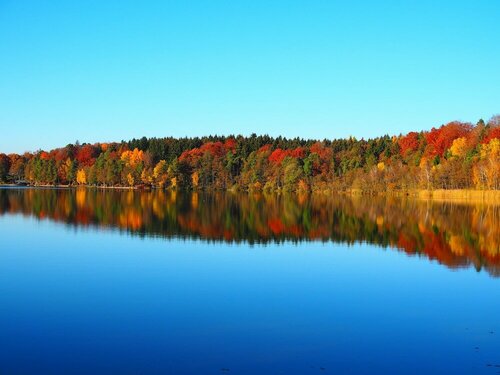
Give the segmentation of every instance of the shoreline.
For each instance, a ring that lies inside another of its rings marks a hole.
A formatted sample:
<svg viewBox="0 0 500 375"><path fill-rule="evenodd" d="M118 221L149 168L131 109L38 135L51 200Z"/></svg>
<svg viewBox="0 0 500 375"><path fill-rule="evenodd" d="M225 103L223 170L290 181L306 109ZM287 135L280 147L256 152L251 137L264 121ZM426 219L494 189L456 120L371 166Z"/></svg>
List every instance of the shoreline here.
<svg viewBox="0 0 500 375"><path fill-rule="evenodd" d="M354 196L378 196L408 198L447 202L453 201L460 202L483 203L500 203L500 190L451 189L421 190L393 191L364 191L357 189L353 189L341 191L327 190L315 190L303 193L310 195L325 195L334 194ZM166 188L133 186L135 187L117 186L66 185L29 185L7 184L0 184L0 188L18 188L41 189L85 189L108 190L119 190L152 191L159 190L168 191L205 192L226 192L230 193L239 192L255 193L255 191L236 190L232 189L220 190L189 190ZM267 194L285 194L281 191L269 192L261 192ZM299 194L302 192L298 191L290 193L294 194Z"/></svg>
<svg viewBox="0 0 500 375"><path fill-rule="evenodd" d="M415 198L417 199L439 201L461 201L459 202L468 201L478 202L491 201L500 203L500 190L486 190L464 189L449 189L421 190L415 189L417 190L400 191L370 192L366 192L358 190L352 190L345 192L353 197L357 195L362 196L370 195L377 196L391 196Z"/></svg>

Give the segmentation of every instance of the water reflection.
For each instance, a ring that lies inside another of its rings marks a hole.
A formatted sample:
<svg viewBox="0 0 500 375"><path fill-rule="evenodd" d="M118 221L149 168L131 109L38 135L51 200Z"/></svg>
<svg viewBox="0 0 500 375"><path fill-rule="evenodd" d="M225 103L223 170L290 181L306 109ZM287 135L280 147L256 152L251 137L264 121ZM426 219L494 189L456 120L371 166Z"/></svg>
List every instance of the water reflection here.
<svg viewBox="0 0 500 375"><path fill-rule="evenodd" d="M0 189L0 215L20 213L42 219L46 218L71 225L118 228L133 234L166 237L197 238L216 241L257 243L318 240L351 244L359 241L400 250L409 254L427 257L451 268L472 266L479 270L486 269L491 275L500 276L500 206L442 203L435 203L413 199L308 195L283 196L216 193L212 194L190 193L181 193L174 191L130 191L78 189L74 190L42 189Z"/></svg>

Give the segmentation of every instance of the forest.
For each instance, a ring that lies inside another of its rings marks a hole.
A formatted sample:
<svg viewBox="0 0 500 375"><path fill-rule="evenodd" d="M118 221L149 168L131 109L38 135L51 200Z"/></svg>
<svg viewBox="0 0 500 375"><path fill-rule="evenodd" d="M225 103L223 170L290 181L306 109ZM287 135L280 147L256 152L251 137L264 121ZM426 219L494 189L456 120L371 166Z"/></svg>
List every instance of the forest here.
<svg viewBox="0 0 500 375"><path fill-rule="evenodd" d="M77 142L61 148L16 154L0 154L0 184L13 184L76 186L158 188L197 190L226 190L283 192L306 191L354 191L369 192L452 189L500 190L500 114L487 121L479 120L476 124L454 121L430 130L392 136L387 135L367 140L354 138L329 140L310 140L298 138L271 137L267 135L235 136L214 136L187 138L144 138L112 143L81 144Z"/></svg>

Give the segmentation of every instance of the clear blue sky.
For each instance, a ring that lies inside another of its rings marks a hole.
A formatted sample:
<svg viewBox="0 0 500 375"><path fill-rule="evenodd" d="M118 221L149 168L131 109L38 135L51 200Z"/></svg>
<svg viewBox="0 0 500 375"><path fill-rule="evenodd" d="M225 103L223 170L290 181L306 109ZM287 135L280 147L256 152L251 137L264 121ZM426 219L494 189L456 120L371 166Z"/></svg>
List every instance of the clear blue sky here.
<svg viewBox="0 0 500 375"><path fill-rule="evenodd" d="M247 135L253 132L306 138L369 137L430 128L455 119L474 122L481 118L487 119L500 111L500 1L482 1L255 1L34 1L0 0L0 152L18 152L62 146L74 142L118 141L143 136L185 136L239 133Z"/></svg>

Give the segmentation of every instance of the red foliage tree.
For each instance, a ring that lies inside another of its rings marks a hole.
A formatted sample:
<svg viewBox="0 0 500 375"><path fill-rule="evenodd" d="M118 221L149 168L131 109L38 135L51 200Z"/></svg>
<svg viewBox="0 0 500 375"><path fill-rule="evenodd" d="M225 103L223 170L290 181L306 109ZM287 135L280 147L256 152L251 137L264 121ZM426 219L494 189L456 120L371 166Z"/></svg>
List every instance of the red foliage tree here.
<svg viewBox="0 0 500 375"><path fill-rule="evenodd" d="M233 138L229 138L225 141L224 146L224 148L228 151L230 151L234 153L236 150L237 145L237 141Z"/></svg>
<svg viewBox="0 0 500 375"><path fill-rule="evenodd" d="M79 165L86 166L90 166L94 163L95 159L96 152L95 148L91 145L85 145L81 147L80 147L77 152L75 157L79 164Z"/></svg>
<svg viewBox="0 0 500 375"><path fill-rule="evenodd" d="M69 153L67 149L65 148L60 148L55 150L53 157L56 161L65 161L68 157L69 159Z"/></svg>
<svg viewBox="0 0 500 375"><path fill-rule="evenodd" d="M190 163L195 163L202 158L205 153L209 154L216 158L220 158L226 155L227 151L228 151L225 146L222 142L207 142L200 147L185 151L179 156L179 161L186 161Z"/></svg>
<svg viewBox="0 0 500 375"><path fill-rule="evenodd" d="M206 151L207 152L213 156L217 157L221 157L225 155L226 154L226 150L223 143L221 142L207 142L200 147L200 151L201 151L203 155Z"/></svg>
<svg viewBox="0 0 500 375"><path fill-rule="evenodd" d="M281 164L286 157L299 158L304 158L306 153L305 149L302 147L297 147L297 148L290 150L284 150L280 148L278 148L271 153L269 157L269 161L274 164L278 164L277 165Z"/></svg>
<svg viewBox="0 0 500 375"><path fill-rule="evenodd" d="M304 158L306 153L305 149L302 147L298 147L290 151L290 156L294 158Z"/></svg>
<svg viewBox="0 0 500 375"><path fill-rule="evenodd" d="M455 121L448 124L442 126L438 129L434 128L429 132L425 135L428 146L427 147L427 152L430 156L434 156L438 155L443 156L446 150L449 149L455 139L458 138L467 136L470 132L472 128L472 124L463 123Z"/></svg>
<svg viewBox="0 0 500 375"><path fill-rule="evenodd" d="M417 150L419 145L419 133L415 132L411 132L406 135L402 137L398 140L398 144L400 148L400 153L403 157L404 156L409 152Z"/></svg>
<svg viewBox="0 0 500 375"><path fill-rule="evenodd" d="M45 151L41 151L39 155L40 158L44 160L50 160L50 155L49 153Z"/></svg>
<svg viewBox="0 0 500 375"><path fill-rule="evenodd" d="M322 142L317 142L312 145L311 144L310 151L311 153L315 153L324 161L330 160L332 157L332 152L331 148L327 147L326 148Z"/></svg>
<svg viewBox="0 0 500 375"><path fill-rule="evenodd" d="M274 164L278 164L277 165L281 164L286 157L289 156L289 151L287 150L283 150L280 148L278 148L272 152L269 157L269 161Z"/></svg>
<svg viewBox="0 0 500 375"><path fill-rule="evenodd" d="M492 129L491 129L483 140L482 143L484 144L488 143L493 139L500 138L500 127L496 127Z"/></svg>

